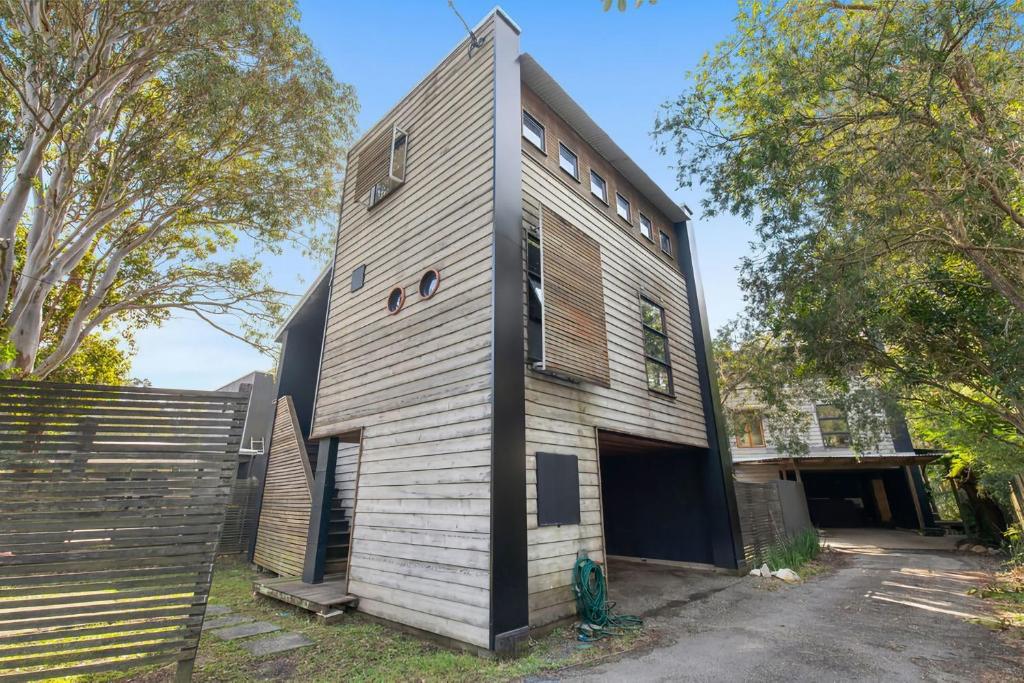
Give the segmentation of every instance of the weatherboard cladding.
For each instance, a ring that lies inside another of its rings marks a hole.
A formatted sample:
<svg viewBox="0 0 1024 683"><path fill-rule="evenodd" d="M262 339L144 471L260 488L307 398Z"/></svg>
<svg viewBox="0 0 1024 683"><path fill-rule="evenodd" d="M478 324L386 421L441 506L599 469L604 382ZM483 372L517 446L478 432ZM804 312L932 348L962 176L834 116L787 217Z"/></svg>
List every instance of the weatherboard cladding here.
<svg viewBox="0 0 1024 683"><path fill-rule="evenodd" d="M335 282L328 318L313 432L318 437L364 428L352 537L349 591L360 598L361 611L484 648L489 646L491 400L490 396L493 127L493 40L470 57L465 41L351 150L335 268ZM363 150L394 124L409 134L406 183L369 210L356 186ZM417 292L421 274L434 267L441 273L441 286L436 296L425 300ZM397 285L406 289L406 304L395 316L384 310L388 292ZM366 264L365 286L352 293L349 281L353 269ZM490 21L478 33L487 39L494 34Z"/></svg>

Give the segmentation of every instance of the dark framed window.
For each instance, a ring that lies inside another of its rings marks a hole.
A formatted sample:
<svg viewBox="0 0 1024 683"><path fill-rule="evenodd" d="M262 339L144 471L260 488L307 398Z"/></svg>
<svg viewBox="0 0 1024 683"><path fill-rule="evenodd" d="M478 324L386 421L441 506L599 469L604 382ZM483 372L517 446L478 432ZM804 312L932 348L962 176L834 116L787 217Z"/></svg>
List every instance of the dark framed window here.
<svg viewBox="0 0 1024 683"><path fill-rule="evenodd" d="M627 223L631 223L631 206L629 201L619 193L616 193L616 212L618 216L624 219Z"/></svg>
<svg viewBox="0 0 1024 683"><path fill-rule="evenodd" d="M663 231L659 231L660 239L660 247L663 252L669 255L673 254L671 237L667 233Z"/></svg>
<svg viewBox="0 0 1024 683"><path fill-rule="evenodd" d="M603 203L608 204L607 185L604 179L598 174L591 169L590 176L591 192L600 199Z"/></svg>
<svg viewBox="0 0 1024 683"><path fill-rule="evenodd" d="M545 131L544 126L531 115L527 111L523 110L522 127L522 136L543 152L545 149Z"/></svg>
<svg viewBox="0 0 1024 683"><path fill-rule="evenodd" d="M439 272L435 269L430 269L422 277L419 286L419 292L422 298L430 298L437 292L441 280Z"/></svg>
<svg viewBox="0 0 1024 683"><path fill-rule="evenodd" d="M736 416L737 422L737 428L735 436L735 446L742 448L756 448L765 446L762 418L760 411L754 410L744 410L738 412Z"/></svg>
<svg viewBox="0 0 1024 683"><path fill-rule="evenodd" d="M559 165L561 169L571 176L575 180L579 181L579 175L578 156L563 144L563 143L559 143Z"/></svg>
<svg viewBox="0 0 1024 683"><path fill-rule="evenodd" d="M827 404L815 406L819 427L824 445L831 448L848 447L851 442L849 425L845 412L837 406Z"/></svg>
<svg viewBox="0 0 1024 683"><path fill-rule="evenodd" d="M405 302L405 292L403 288L399 286L395 286L390 292L387 301L387 309L390 314L397 314L403 306Z"/></svg>
<svg viewBox="0 0 1024 683"><path fill-rule="evenodd" d="M527 277L528 299L527 340L527 360L532 363L542 363L544 358L543 347L543 287L541 267L541 251L539 238L531 232L527 239Z"/></svg>
<svg viewBox="0 0 1024 683"><path fill-rule="evenodd" d="M639 226L641 235L651 242L654 242L653 231L653 225L650 219L640 212L639 217Z"/></svg>
<svg viewBox="0 0 1024 683"><path fill-rule="evenodd" d="M663 307L648 298L641 296L640 305L646 375L648 387L652 391L671 396L673 392L673 382L666 321Z"/></svg>

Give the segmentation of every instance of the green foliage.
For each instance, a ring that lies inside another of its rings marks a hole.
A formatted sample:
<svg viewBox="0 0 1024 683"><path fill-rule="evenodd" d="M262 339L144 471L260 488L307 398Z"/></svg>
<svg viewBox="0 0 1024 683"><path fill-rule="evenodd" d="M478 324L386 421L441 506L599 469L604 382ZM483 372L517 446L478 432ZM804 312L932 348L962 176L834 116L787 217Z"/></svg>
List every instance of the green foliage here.
<svg viewBox="0 0 1024 683"><path fill-rule="evenodd" d="M1024 568L1024 528L1019 524L1011 525L1004 535L1004 548L1008 555L1007 564L1012 567ZM1024 603L1024 590L1017 594L1017 601Z"/></svg>
<svg viewBox="0 0 1024 683"><path fill-rule="evenodd" d="M1017 444L1024 433L1024 263L1024 98L1024 33L1020 3L961 0L940 3L886 0L870 4L743 2L734 33L701 62L686 93L666 105L657 127L664 151L675 150L681 184L699 183L707 189L706 212L733 212L757 225L753 256L743 262L741 279L754 325L799 350L808 375L864 378L909 406L913 404L937 419L950 414L979 441L986 432ZM934 445L953 445L948 433ZM1024 461L1019 450L1010 454L1017 463Z"/></svg>
<svg viewBox="0 0 1024 683"><path fill-rule="evenodd" d="M796 571L802 566L818 557L821 551L821 544L816 530L809 529L791 538L771 546L760 560L767 564L772 571L788 568Z"/></svg>
<svg viewBox="0 0 1024 683"><path fill-rule="evenodd" d="M282 293L270 286L259 256L290 246L318 260L326 259L330 219L336 214L345 149L355 125L356 99L352 88L337 81L301 29L294 0L253 0L228 4L183 0L109 2L87 0L43 5L42 13L30 13L22 3L0 2L0 109L0 239L12 245L0 251L0 326L7 328L17 356L0 366L22 376L51 377L91 337L91 348L79 358L93 358L115 333L128 340L121 352L130 353L133 331L166 321L174 310L184 310L259 348L267 348L268 334L282 317ZM98 378L115 376L116 358L107 356L108 364L91 373Z"/></svg>
<svg viewBox="0 0 1024 683"><path fill-rule="evenodd" d="M603 0L603 8L605 12L610 10L614 1L615 1L618 11L623 12L627 11L628 0ZM634 0L634 7L639 8L646 2L644 0ZM657 4L657 0L646 0L648 4L653 5Z"/></svg>

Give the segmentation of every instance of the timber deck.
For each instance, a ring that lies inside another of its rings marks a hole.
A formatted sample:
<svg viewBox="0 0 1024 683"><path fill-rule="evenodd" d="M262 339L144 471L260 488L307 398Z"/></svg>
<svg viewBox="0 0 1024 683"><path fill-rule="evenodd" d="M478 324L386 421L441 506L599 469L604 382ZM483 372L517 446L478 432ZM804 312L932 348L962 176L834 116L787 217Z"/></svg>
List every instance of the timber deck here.
<svg viewBox="0 0 1024 683"><path fill-rule="evenodd" d="M298 577L280 577L256 580L253 585L255 592L315 613L323 620L330 623L333 617L339 616L345 607L354 608L358 601L357 597L347 594L345 573L327 575L320 584L307 584Z"/></svg>

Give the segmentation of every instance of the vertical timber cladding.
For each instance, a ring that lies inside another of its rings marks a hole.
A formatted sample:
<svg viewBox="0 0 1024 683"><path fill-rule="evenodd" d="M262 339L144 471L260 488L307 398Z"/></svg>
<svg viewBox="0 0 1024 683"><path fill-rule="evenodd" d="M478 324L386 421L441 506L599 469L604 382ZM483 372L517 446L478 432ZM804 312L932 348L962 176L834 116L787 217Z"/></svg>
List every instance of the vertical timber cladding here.
<svg viewBox="0 0 1024 683"><path fill-rule="evenodd" d="M610 383L600 244L547 207L543 207L541 224L542 280L544 296L544 369L604 386Z"/></svg>
<svg viewBox="0 0 1024 683"><path fill-rule="evenodd" d="M189 671L199 642L217 546L234 477L248 401L248 394L151 388L0 381L0 525L3 551L0 555L0 680L38 680L177 662L180 677Z"/></svg>
<svg viewBox="0 0 1024 683"><path fill-rule="evenodd" d="M291 396L283 396L278 400L270 445L253 562L260 566L285 576L298 576L302 574L311 508L312 472Z"/></svg>
<svg viewBox="0 0 1024 683"><path fill-rule="evenodd" d="M475 31L486 43L470 55L468 39L462 43L352 148L346 181L313 426L313 439L362 429L362 452L356 485L349 591L360 598L359 608L367 613L480 647L490 646L490 599L492 253L494 226L494 18ZM368 210L354 184L363 149L395 124L408 134L406 182ZM441 286L431 298L421 298L417 287L424 271L438 269ZM384 308L389 291L397 285L406 288L405 305L393 316ZM365 264L365 285L353 293L348 281L352 271Z"/></svg>

